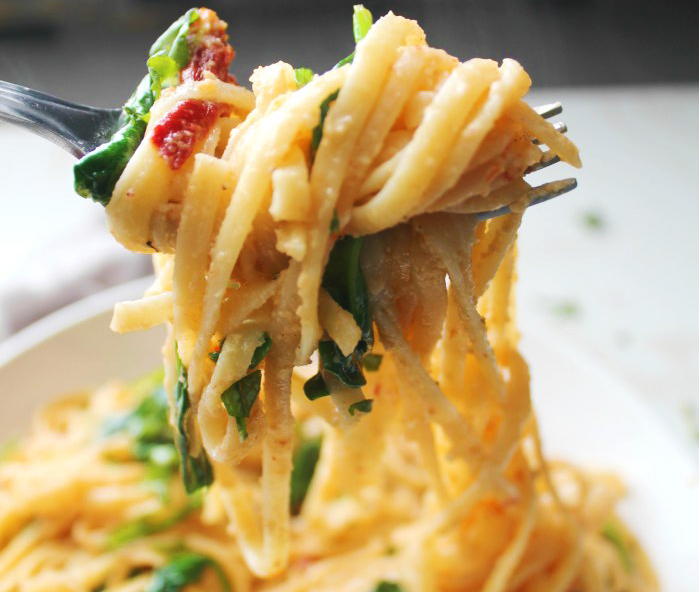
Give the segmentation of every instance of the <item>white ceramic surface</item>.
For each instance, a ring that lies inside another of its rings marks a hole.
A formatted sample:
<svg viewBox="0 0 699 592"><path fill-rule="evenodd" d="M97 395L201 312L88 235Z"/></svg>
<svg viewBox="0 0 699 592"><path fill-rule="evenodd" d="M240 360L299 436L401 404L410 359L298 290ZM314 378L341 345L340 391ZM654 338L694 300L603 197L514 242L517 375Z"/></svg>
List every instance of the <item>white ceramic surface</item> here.
<svg viewBox="0 0 699 592"><path fill-rule="evenodd" d="M582 353L574 349L557 334L545 329L535 322L528 326L525 321L523 349L532 369L532 384L536 408L540 418L547 455L568 459L587 467L615 471L622 476L630 491L619 511L632 527L651 556L665 592L692 592L696 590L699 550L699 471L687 452L627 387ZM114 335L108 327L114 301L138 297L145 284L136 282L103 293L62 310L34 325L0 345L0 433L6 438L25 429L34 410L44 401L63 392L96 385L110 378L134 378L158 365L163 334L161 330L129 335Z"/></svg>

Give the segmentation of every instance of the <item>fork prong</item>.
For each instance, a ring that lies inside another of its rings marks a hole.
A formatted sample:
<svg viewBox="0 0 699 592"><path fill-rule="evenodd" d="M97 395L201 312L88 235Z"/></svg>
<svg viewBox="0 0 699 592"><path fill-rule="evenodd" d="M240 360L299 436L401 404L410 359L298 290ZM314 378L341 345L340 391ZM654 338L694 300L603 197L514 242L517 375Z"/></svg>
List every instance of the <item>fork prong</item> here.
<svg viewBox="0 0 699 592"><path fill-rule="evenodd" d="M527 207L539 204L571 191L577 187L577 180L574 178L562 179L564 180L553 181L530 189L526 194L526 199L521 200ZM509 206L504 206L495 210L481 212L476 215L479 220L486 220L501 215L512 213L513 209ZM520 210L515 206L518 211Z"/></svg>
<svg viewBox="0 0 699 592"><path fill-rule="evenodd" d="M534 107L534 111L542 117L547 119L561 113L563 109L561 102L556 102L547 104L536 107Z"/></svg>
<svg viewBox="0 0 699 592"><path fill-rule="evenodd" d="M554 129L558 132L562 134L565 134L568 130L567 126L564 122L560 121L553 123L553 125ZM538 139L534 138L533 140L532 138L532 143L536 145L540 144L540 141Z"/></svg>
<svg viewBox="0 0 699 592"><path fill-rule="evenodd" d="M542 154L540 161L531 165L524 171L524 175L543 169L556 163L560 161L560 158L555 154L550 151L547 151Z"/></svg>

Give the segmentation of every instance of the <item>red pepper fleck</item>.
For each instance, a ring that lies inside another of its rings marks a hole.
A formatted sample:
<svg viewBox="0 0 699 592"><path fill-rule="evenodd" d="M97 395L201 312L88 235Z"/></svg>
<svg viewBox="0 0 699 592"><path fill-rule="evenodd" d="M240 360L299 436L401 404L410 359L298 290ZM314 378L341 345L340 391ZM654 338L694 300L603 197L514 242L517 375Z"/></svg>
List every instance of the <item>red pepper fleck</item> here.
<svg viewBox="0 0 699 592"><path fill-rule="evenodd" d="M168 163L171 169L176 170L182 166L193 152L196 143L204 138L219 116L228 114L227 106L222 104L203 100L189 99L180 102L160 120L154 128L151 139L161 155Z"/></svg>

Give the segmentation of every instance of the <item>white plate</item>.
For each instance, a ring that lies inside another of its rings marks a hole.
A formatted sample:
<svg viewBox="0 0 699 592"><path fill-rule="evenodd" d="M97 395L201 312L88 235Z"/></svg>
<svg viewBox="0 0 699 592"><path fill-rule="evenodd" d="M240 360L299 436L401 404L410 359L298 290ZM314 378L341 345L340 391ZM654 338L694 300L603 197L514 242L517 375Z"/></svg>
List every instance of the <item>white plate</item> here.
<svg viewBox="0 0 699 592"><path fill-rule="evenodd" d="M696 592L699 578L699 470L682 447L658 423L627 387L555 334L540 327L526 327L523 348L532 370L535 405L540 419L547 454L567 459L588 467L615 471L622 476L630 491L619 511L638 536L651 557L665 592ZM113 302L140 296L145 285L142 281L111 290L71 306L41 321L0 345L0 387L3 393L0 408L0 433L5 439L25 429L32 414L41 403L56 395L79 388L95 386L110 378L134 378L158 365L163 337L162 329L138 334L114 335L108 328Z"/></svg>

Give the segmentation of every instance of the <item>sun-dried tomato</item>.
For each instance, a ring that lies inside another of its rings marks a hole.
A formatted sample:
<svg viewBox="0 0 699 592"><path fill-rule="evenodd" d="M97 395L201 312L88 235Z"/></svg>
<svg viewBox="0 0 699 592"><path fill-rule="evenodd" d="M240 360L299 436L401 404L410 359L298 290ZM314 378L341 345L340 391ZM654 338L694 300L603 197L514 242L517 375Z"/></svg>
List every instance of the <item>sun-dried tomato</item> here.
<svg viewBox="0 0 699 592"><path fill-rule="evenodd" d="M197 142L201 141L207 134L219 116L227 114L228 110L226 105L209 101L193 99L187 99L177 103L175 107L162 118L154 128L151 138L162 157L166 159L171 169L176 170L182 166L192 153Z"/></svg>

